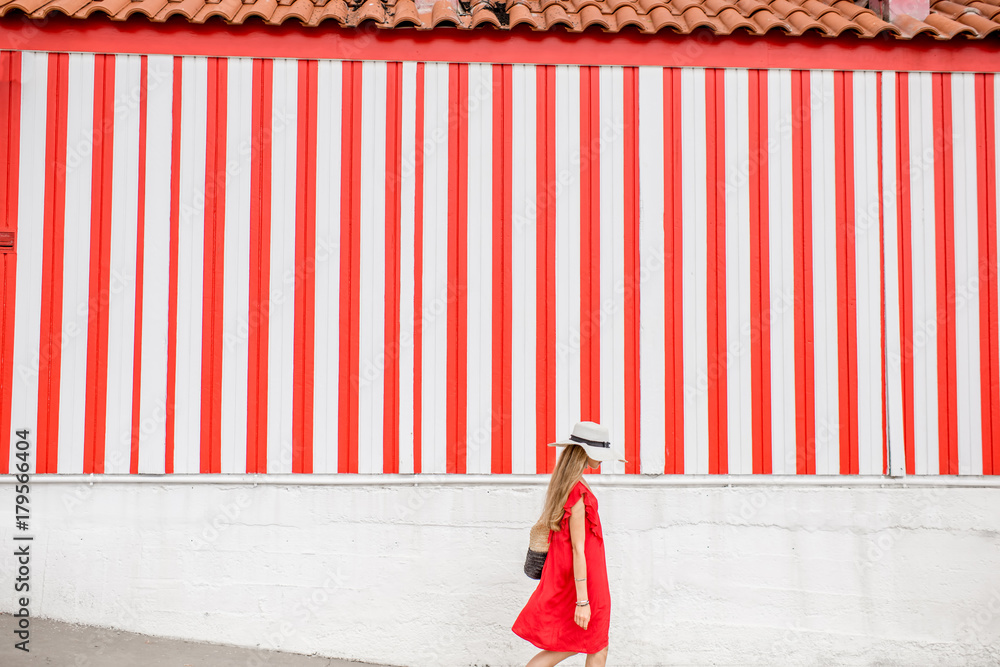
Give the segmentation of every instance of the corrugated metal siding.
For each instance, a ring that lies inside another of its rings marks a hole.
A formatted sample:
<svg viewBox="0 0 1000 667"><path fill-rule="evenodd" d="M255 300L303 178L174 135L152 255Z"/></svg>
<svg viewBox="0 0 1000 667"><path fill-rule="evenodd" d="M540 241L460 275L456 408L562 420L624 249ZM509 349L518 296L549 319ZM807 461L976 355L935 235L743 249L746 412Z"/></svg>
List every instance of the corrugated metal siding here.
<svg viewBox="0 0 1000 667"><path fill-rule="evenodd" d="M556 450L544 446L581 418L605 422L630 463L606 465L604 473L883 474L890 448L911 474L995 474L1000 465L1000 375L998 371L996 225L997 90L995 75L313 61L4 52L4 224L18 229L18 254L4 256L3 391L4 432L30 429L37 472L395 472L530 473L551 471ZM16 463L10 439L0 445L0 467Z"/></svg>

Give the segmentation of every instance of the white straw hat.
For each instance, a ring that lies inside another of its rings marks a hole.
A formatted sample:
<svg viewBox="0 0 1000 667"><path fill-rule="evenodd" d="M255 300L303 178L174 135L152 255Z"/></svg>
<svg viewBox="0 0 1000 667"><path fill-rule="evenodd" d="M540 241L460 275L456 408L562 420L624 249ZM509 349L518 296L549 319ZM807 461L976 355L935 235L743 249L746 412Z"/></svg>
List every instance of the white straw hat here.
<svg viewBox="0 0 1000 667"><path fill-rule="evenodd" d="M590 458L600 461L618 460L623 462L627 462L620 450L613 447L610 442L610 434L607 428L599 424L588 421L582 421L575 425L569 438L548 444L556 447L572 445L578 445L582 447Z"/></svg>

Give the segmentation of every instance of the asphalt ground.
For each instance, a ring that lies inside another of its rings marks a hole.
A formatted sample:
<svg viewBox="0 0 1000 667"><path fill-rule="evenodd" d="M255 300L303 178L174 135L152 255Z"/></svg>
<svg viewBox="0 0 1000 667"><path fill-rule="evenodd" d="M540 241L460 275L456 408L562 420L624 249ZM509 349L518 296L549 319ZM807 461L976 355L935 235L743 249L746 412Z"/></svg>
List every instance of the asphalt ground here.
<svg viewBox="0 0 1000 667"><path fill-rule="evenodd" d="M14 647L19 640L14 633L16 622L12 614L0 614L0 666L5 667L327 667L386 667L390 666L289 653L150 636L112 629L34 618L30 621L29 653Z"/></svg>

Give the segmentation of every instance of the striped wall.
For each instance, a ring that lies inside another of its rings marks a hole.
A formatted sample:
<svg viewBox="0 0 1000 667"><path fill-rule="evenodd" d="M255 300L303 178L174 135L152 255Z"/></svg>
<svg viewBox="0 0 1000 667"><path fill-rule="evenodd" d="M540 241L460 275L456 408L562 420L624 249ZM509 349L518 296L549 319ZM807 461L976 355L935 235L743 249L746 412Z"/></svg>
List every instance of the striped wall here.
<svg viewBox="0 0 1000 667"><path fill-rule="evenodd" d="M997 291L997 82L994 74L963 74L358 62L3 52L0 56L0 190L4 229L17 229L17 253L0 254L3 272L0 372L0 473L18 464L17 433L28 430L30 470L48 473L334 472L543 473L552 470L556 450L544 446L582 418L606 423L629 462L604 465L602 473L857 474L1000 474L1000 376Z"/></svg>

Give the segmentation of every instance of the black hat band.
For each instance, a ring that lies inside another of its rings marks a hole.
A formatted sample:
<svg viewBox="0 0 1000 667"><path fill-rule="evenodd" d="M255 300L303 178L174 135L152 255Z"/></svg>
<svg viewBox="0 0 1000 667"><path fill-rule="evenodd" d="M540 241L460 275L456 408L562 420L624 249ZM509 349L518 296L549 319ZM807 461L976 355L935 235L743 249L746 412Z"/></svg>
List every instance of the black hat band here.
<svg viewBox="0 0 1000 667"><path fill-rule="evenodd" d="M611 448L611 442L606 442L596 441L587 439L574 435L570 435L569 439L575 442L592 446L596 447L607 448Z"/></svg>

